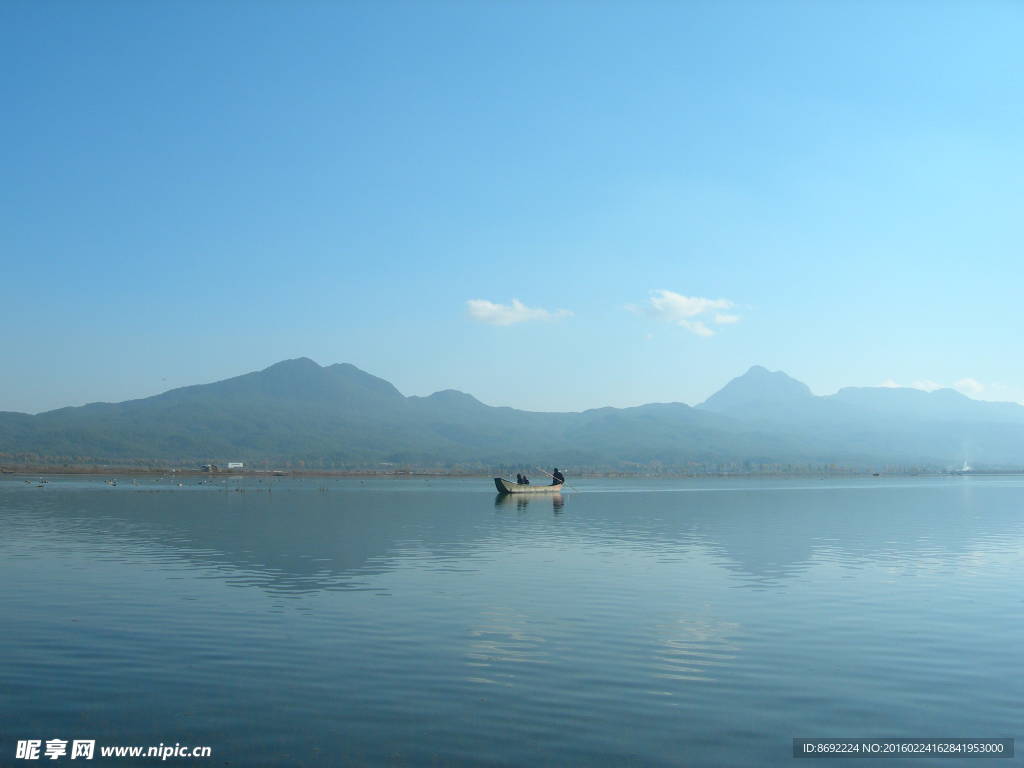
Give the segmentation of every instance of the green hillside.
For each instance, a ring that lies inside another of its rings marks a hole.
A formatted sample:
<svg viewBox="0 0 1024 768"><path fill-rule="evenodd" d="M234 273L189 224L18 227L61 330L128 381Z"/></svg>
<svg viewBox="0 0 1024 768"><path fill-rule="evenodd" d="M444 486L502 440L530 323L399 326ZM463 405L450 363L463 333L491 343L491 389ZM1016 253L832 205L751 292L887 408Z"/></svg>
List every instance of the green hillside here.
<svg viewBox="0 0 1024 768"><path fill-rule="evenodd" d="M404 397L392 384L346 363L324 367L302 357L219 382L175 389L153 397L113 404L98 403L37 414L0 413L0 461L81 464L103 463L180 465L238 460L252 467L285 465L332 469L364 469L398 465L465 468L547 464L614 470L756 471L765 468L807 468L835 464L864 469L878 465L960 466L964 461L995 466L1024 466L1024 408L1014 404L977 402L948 389L932 393L874 388L847 389L828 397L816 397L802 383L756 366L694 409L681 403L655 404L625 409L605 408L573 413L542 413L487 406L467 394L448 389L426 397Z"/></svg>

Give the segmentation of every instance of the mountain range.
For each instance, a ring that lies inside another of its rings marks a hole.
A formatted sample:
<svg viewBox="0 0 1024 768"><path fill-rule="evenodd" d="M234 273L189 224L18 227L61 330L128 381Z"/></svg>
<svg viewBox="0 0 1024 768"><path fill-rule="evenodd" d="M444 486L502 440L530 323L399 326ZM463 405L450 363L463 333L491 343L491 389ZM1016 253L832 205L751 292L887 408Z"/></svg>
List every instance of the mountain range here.
<svg viewBox="0 0 1024 768"><path fill-rule="evenodd" d="M581 470L690 472L815 470L834 465L853 470L892 468L947 469L963 466L1016 468L1024 466L1024 406L975 400L947 388L931 392L896 388L850 387L828 396L815 396L807 386L783 373L755 366L700 404L665 403L561 413L534 412L485 405L467 393L447 389L425 397L403 396L392 384L348 364L321 366L306 357L214 383L177 388L156 396L119 403L97 403L36 414L0 412L0 463L190 465L202 462L244 461L248 467L327 469L377 469L398 467L482 469L555 465Z"/></svg>

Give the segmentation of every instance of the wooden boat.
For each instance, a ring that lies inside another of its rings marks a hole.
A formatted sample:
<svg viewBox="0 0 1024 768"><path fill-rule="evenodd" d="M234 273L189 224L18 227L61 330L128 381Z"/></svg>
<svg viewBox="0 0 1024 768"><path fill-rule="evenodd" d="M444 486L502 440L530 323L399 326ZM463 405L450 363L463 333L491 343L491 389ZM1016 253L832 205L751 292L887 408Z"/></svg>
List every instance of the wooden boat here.
<svg viewBox="0 0 1024 768"><path fill-rule="evenodd" d="M528 493L532 494L541 493L560 493L563 487L563 484L551 485L542 485L520 484L497 477L494 480L496 488L500 494L513 494Z"/></svg>

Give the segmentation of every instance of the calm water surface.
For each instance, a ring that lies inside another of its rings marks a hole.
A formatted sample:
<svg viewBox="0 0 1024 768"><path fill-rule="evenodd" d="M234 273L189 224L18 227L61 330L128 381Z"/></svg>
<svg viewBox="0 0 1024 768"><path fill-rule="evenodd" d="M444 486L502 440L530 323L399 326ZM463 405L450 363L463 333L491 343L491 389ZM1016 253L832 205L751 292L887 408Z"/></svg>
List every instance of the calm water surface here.
<svg viewBox="0 0 1024 768"><path fill-rule="evenodd" d="M52 479L44 487L5 475L0 489L0 765L31 763L14 760L16 739L95 739L98 744L184 744L213 746L213 758L167 763L234 766L319 765L837 765L791 758L793 737L1024 737L1024 480L1016 478L801 480L583 480L559 498L498 501L487 480L234 480L206 485L148 478L107 486L100 478ZM941 766L977 765L977 761L943 760ZM925 766L929 760L883 762Z"/></svg>

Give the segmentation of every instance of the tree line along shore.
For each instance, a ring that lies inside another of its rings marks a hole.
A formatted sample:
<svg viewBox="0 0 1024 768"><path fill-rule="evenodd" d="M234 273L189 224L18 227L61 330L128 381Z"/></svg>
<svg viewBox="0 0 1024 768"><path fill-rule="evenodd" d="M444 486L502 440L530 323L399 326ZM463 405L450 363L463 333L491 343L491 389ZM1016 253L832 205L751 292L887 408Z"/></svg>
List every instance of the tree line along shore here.
<svg viewBox="0 0 1024 768"><path fill-rule="evenodd" d="M292 468L280 469L207 470L191 467L160 467L107 464L83 465L28 464L0 464L0 475L109 475L113 473L126 476L164 476L241 478L300 477L418 477L485 478L514 475L522 467L501 467L457 469L412 467L379 469L370 468L337 470ZM589 468L565 469L566 475L577 478L632 478L653 477L676 478L728 477L917 476L938 475L1024 475L1024 467L996 467L961 470L932 466L889 466L876 469L835 465L822 466L771 467L645 468L618 470Z"/></svg>

